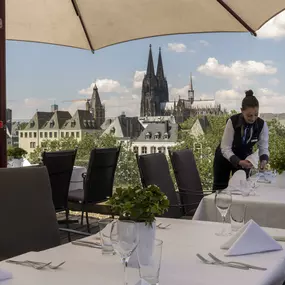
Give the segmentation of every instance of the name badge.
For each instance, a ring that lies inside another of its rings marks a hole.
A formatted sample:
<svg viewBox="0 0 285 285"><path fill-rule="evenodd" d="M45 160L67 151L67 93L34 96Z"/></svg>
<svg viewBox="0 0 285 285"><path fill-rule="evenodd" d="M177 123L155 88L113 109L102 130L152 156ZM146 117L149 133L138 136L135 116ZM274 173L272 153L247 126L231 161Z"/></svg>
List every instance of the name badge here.
<svg viewBox="0 0 285 285"><path fill-rule="evenodd" d="M258 141L258 139L252 139L251 142L253 143Z"/></svg>

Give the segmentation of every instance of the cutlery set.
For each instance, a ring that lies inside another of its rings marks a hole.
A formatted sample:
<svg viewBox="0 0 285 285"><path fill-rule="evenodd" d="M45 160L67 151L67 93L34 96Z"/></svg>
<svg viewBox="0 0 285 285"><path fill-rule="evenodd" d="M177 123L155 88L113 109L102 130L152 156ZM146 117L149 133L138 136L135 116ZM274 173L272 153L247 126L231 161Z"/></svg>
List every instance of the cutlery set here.
<svg viewBox="0 0 285 285"><path fill-rule="evenodd" d="M217 265L221 266L230 267L243 270L251 270L249 269L255 270L259 270L264 271L268 269L266 268L260 267L252 265L245 263L233 261L223 261L215 256L213 254L209 253L209 257L213 260L209 260L205 258L201 255L200 254L196 254L196 255L204 264L213 265Z"/></svg>
<svg viewBox="0 0 285 285"><path fill-rule="evenodd" d="M65 262L65 261L62 262L57 265L52 265L52 262L44 263L46 262L40 262L28 260L22 261L12 260L8 260L5 262L10 263L25 266L31 267L35 269L40 270L46 268L52 269L55 270L62 266Z"/></svg>
<svg viewBox="0 0 285 285"><path fill-rule="evenodd" d="M93 248L102 249L102 247L101 243L97 242L87 241L81 240L77 240L72 242L73 245L84 246Z"/></svg>
<svg viewBox="0 0 285 285"><path fill-rule="evenodd" d="M170 227L172 225L170 224L164 225L161 223L155 226L160 229L166 229Z"/></svg>

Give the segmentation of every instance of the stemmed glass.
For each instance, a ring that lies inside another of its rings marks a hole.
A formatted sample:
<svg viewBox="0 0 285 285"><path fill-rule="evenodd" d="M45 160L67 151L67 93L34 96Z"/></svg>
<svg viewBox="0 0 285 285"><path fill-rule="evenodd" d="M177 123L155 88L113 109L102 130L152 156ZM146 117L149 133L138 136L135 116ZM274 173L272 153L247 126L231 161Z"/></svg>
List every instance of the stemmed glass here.
<svg viewBox="0 0 285 285"><path fill-rule="evenodd" d="M226 236L227 234L225 227L225 221L227 213L232 203L232 196L230 191L226 189L224 190L217 190L215 194L215 204L222 217L223 227L222 231L218 233L216 233L216 235L221 236Z"/></svg>
<svg viewBox="0 0 285 285"><path fill-rule="evenodd" d="M255 168L251 168L249 172L249 177L248 179L251 185L251 188L254 195L255 195L255 191L257 187L257 181L258 181L260 177L260 173L259 169Z"/></svg>
<svg viewBox="0 0 285 285"><path fill-rule="evenodd" d="M113 222L111 229L110 238L112 245L116 253L119 254L123 263L124 269L124 285L127 285L127 277L126 270L128 263L130 257L136 248L139 242L138 232L137 225L135 222L131 221L122 221L118 220Z"/></svg>

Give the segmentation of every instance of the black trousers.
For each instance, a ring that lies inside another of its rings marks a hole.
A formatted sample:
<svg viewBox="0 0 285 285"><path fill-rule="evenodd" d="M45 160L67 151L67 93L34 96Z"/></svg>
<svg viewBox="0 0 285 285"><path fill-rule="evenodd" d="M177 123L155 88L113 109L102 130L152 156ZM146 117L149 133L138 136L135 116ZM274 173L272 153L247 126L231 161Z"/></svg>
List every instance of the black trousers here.
<svg viewBox="0 0 285 285"><path fill-rule="evenodd" d="M228 183L230 178L230 175L235 173L237 170L241 170L243 168L236 168L222 155L220 147L219 146L216 150L214 160L213 169L214 173L213 192L217 190L222 190L228 187ZM249 170L243 170L246 172L248 178Z"/></svg>

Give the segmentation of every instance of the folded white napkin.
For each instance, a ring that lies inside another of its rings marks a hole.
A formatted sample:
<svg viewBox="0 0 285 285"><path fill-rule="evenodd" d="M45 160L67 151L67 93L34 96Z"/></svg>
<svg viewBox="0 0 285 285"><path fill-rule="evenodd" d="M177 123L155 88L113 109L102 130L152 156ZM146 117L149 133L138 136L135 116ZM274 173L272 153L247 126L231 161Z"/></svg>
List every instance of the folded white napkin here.
<svg viewBox="0 0 285 285"><path fill-rule="evenodd" d="M11 279L12 277L12 273L9 272L5 270L0 269L0 281L5 281L3 280Z"/></svg>
<svg viewBox="0 0 285 285"><path fill-rule="evenodd" d="M230 179L228 184L230 189L235 190L240 190L240 186L241 180L246 181L246 174L244 170L240 170L236 171Z"/></svg>
<svg viewBox="0 0 285 285"><path fill-rule="evenodd" d="M258 168L259 158L259 154L258 149L257 151L245 158L247 159L244 159L250 161L254 168Z"/></svg>
<svg viewBox="0 0 285 285"><path fill-rule="evenodd" d="M233 236L224 244L220 248L229 250L225 254L225 256L233 256L250 254L257 253L272 251L283 250L282 246L277 242L269 235L256 223L252 219L246 224Z"/></svg>

